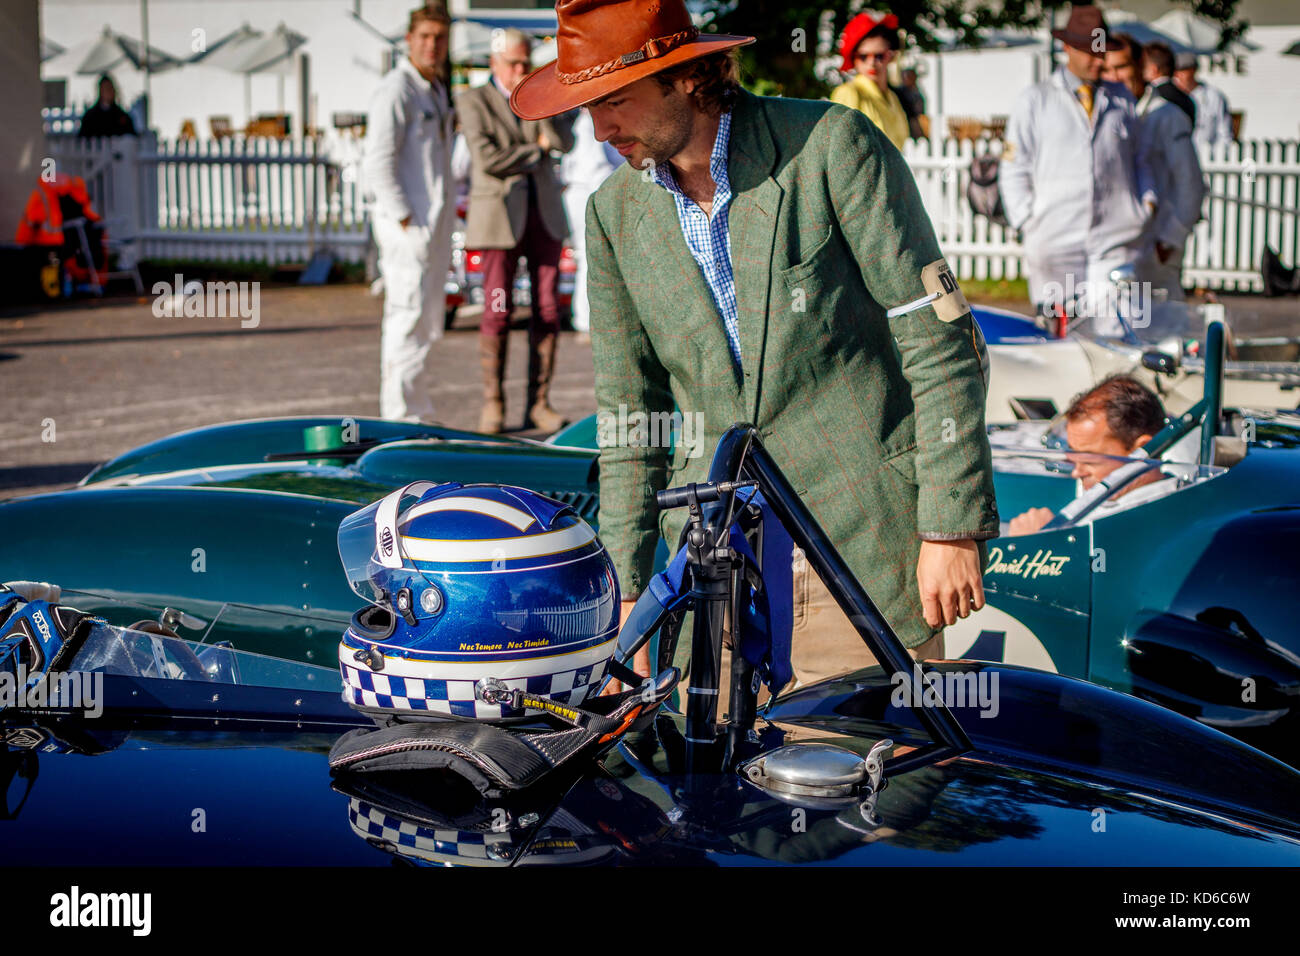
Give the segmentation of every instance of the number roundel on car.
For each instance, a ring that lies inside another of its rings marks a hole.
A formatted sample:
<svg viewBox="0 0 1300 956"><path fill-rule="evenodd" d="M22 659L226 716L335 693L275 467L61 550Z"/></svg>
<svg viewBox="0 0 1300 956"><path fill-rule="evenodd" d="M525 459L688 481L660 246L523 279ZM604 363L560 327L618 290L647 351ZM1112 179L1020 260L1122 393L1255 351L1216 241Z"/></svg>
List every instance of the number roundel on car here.
<svg viewBox="0 0 1300 956"><path fill-rule="evenodd" d="M1055 673L1060 672L1047 649L1029 627L1009 613L988 603L985 607L944 630L944 655L949 659L985 660L1019 665Z"/></svg>

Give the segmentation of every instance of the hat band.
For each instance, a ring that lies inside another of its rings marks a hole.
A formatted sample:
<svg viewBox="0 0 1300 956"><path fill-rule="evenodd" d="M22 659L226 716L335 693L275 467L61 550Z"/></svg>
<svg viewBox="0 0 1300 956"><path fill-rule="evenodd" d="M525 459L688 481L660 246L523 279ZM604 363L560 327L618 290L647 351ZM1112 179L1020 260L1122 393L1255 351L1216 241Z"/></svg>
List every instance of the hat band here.
<svg viewBox="0 0 1300 956"><path fill-rule="evenodd" d="M1064 43L1079 49L1100 52L1092 49L1096 38L1090 34L1076 33L1066 30L1053 31L1053 35ZM1106 33L1102 35L1103 47L1109 46L1113 42L1111 34Z"/></svg>
<svg viewBox="0 0 1300 956"><path fill-rule="evenodd" d="M555 76L560 83L568 85L580 83L645 60L662 56L682 45L695 39L699 34L698 28L691 27L685 30L663 37L652 38L642 45L639 49L577 72L567 73L556 70Z"/></svg>

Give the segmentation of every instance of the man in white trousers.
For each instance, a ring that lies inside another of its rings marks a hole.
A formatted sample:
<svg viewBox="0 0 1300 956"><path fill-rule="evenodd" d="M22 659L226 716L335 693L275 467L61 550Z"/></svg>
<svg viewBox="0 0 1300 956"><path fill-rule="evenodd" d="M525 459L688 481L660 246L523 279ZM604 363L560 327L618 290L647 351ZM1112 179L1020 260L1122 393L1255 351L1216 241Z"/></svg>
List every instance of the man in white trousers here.
<svg viewBox="0 0 1300 956"><path fill-rule="evenodd" d="M590 310L586 289L585 221L587 201L611 173L623 163L623 157L609 145L596 140L591 116L583 109L573 123L575 147L561 158L560 176L564 186L562 197L571 234L570 240L576 265L572 305L572 326L578 332L590 332Z"/></svg>
<svg viewBox="0 0 1300 956"><path fill-rule="evenodd" d="M386 419L433 422L432 378L427 364L432 343L442 337L445 323L445 283L450 264L455 208L450 162L454 135L454 117L444 74L451 20L442 2L433 2L411 12L406 40L409 51L383 79L370 104L362 170L372 199L371 226L379 251L379 265L385 291L381 344L380 416Z"/></svg>

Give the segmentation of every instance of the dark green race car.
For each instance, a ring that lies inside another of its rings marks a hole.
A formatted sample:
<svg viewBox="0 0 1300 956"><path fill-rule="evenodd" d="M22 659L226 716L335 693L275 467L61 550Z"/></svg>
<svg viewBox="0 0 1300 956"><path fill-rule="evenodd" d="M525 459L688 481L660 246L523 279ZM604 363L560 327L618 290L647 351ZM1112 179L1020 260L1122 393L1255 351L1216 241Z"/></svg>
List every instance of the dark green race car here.
<svg viewBox="0 0 1300 956"><path fill-rule="evenodd" d="M1066 451L1044 447L1050 433L1041 422L993 430L998 508L1005 518L1044 505L1059 515L1037 534L990 541L985 609L947 631L947 656L1014 663L1090 680L1170 707L1300 765L1300 630L1295 624L1300 588L1300 414L1220 408L1220 378L1210 374L1204 400L1154 439L1147 459L1126 460L1097 489L1081 496ZM183 433L135 449L95 469L75 490L0 502L0 580L46 580L64 587L66 601L123 626L171 607L190 616L187 637L332 666L338 638L359 603L340 570L334 535L344 515L414 480L514 483L567 502L590 522L597 518L598 465L594 418L575 424L546 443L372 419L282 418L222 425ZM1159 477L1160 492L1123 500L1127 484Z"/></svg>

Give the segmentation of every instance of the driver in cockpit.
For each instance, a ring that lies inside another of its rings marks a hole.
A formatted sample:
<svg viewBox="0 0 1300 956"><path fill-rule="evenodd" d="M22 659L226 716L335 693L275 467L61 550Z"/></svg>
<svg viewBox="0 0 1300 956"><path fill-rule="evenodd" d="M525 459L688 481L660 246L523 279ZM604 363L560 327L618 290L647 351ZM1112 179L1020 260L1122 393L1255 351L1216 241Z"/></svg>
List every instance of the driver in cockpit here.
<svg viewBox="0 0 1300 956"><path fill-rule="evenodd" d="M1074 465L1072 477L1079 479L1085 492L1125 463L1123 459L1138 452L1165 425L1165 414L1157 395L1128 375L1115 375L1104 380L1091 390L1076 397L1066 412L1066 435L1070 451L1066 456ZM1094 514L1102 516L1161 497L1173 488L1173 484L1156 468L1136 478L1102 504ZM1055 516L1051 508L1030 508L1010 521L1008 535L1035 534Z"/></svg>

